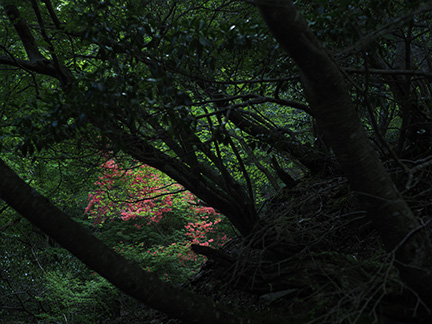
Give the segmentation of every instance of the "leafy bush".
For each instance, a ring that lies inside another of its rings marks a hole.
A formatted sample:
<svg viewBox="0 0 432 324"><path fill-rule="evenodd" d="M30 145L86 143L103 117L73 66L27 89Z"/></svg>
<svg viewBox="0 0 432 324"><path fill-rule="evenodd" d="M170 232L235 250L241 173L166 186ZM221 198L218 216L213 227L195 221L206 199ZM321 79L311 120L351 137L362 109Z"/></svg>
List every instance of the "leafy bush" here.
<svg viewBox="0 0 432 324"><path fill-rule="evenodd" d="M85 280L76 276L76 272L67 272L56 270L46 273L44 277L46 290L44 294L36 299L48 307L49 311L37 315L37 318L46 322L86 323L94 323L103 318L111 317L119 312L118 304L116 299L118 294L116 289L103 278L94 274L92 279Z"/></svg>
<svg viewBox="0 0 432 324"><path fill-rule="evenodd" d="M89 202L85 212L92 221L98 236L118 252L131 259L138 261L144 268L157 274L161 278L177 283L182 281L196 271L205 258L197 255L190 250L190 244L199 244L209 246L220 246L229 239L230 228L224 221L224 217L211 208L205 206L193 195L167 176L155 169L146 165L132 164L128 166L119 164L111 159L102 165L102 172L95 184L98 188L89 195Z"/></svg>

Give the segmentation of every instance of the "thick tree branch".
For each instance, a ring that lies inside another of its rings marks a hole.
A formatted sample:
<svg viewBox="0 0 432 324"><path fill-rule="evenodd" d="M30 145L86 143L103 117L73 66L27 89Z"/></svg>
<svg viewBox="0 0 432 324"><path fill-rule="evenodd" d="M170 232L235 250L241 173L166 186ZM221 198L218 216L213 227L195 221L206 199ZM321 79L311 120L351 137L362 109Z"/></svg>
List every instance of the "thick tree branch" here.
<svg viewBox="0 0 432 324"><path fill-rule="evenodd" d="M58 79L58 72L52 65L48 60L40 61L31 61L19 59L14 57L0 56L0 64L12 66L17 67L30 72L34 72L45 75L51 76Z"/></svg>
<svg viewBox="0 0 432 324"><path fill-rule="evenodd" d="M250 135L255 137L259 136L260 140L276 148L276 150L287 152L292 157L297 160L311 171L314 172L318 172L322 171L324 167L322 155L311 147L306 145L295 139L289 139L280 132L270 130L262 126L252 122L243 116L241 112L233 109L228 116L228 119L241 130Z"/></svg>
<svg viewBox="0 0 432 324"><path fill-rule="evenodd" d="M59 29L61 29L61 23L56 14L53 8L52 4L50 0L42 0L43 4L44 2L46 6L52 20L55 26Z"/></svg>
<svg viewBox="0 0 432 324"><path fill-rule="evenodd" d="M14 5L8 5L4 7L8 17L12 23L23 44L28 57L32 61L42 61L47 60L40 52L35 39L32 34L29 28L24 20L20 15L18 8Z"/></svg>
<svg viewBox="0 0 432 324"><path fill-rule="evenodd" d="M213 172L210 168L196 169L189 166L178 159L170 156L160 151L141 138L132 134L127 133L124 128L117 127L113 125L103 124L106 128L110 127L112 131L110 137L115 143L122 143L124 151L136 159L157 169L163 172L192 192L198 197L228 217L232 223L241 234L245 236L249 235L259 219L254 206L238 183L233 180L225 184L220 179L220 175L215 175L214 180L209 182L206 172ZM229 190L225 188L225 185L232 186Z"/></svg>
<svg viewBox="0 0 432 324"><path fill-rule="evenodd" d="M257 0L256 2L266 22L276 39L295 61L302 74L302 82L308 102L316 115L318 124L325 134L325 139L333 148L337 158L354 189L359 193L374 225L380 234L386 248L391 253L397 246L396 257L397 265L402 279L423 298L428 306L432 306L432 246L424 230L411 235L411 231L419 226L418 221L394 185L391 178L378 158L355 111L341 71L296 9L290 0ZM404 244L399 244L404 240Z"/></svg>
<svg viewBox="0 0 432 324"><path fill-rule="evenodd" d="M278 98L267 97L252 94L248 95L242 95L224 98L212 99L197 103L194 103L194 105L201 105L211 103L225 103L232 100L241 99L245 100L250 99L254 99L239 103L233 104L210 114L201 115L196 118L200 118L212 115L216 115L222 111L225 111L229 109L234 109L256 105L266 103L276 103L280 105L290 107L301 110L312 116L313 116L313 111L305 104L295 101Z"/></svg>
<svg viewBox="0 0 432 324"><path fill-rule="evenodd" d="M143 270L136 262L128 260L115 252L92 235L85 229L66 215L17 176L1 159L0 161L0 198L4 200L18 212L72 253L85 264L99 273L116 286L138 300L175 318L181 319L188 323L254 323L250 319L217 304L206 297L196 295L187 291L176 288L158 279L153 275Z"/></svg>
<svg viewBox="0 0 432 324"><path fill-rule="evenodd" d="M38 19L41 26L43 36L50 46L50 49L53 61L46 58L40 51L35 39L30 30L27 23L20 15L18 8L14 5L5 5L5 10L17 33L20 38L29 59L29 61L19 60L6 51L12 57L8 60L6 56L1 58L0 63L7 64L24 68L28 70L52 76L59 80L62 87L65 91L68 91L74 78L69 70L64 67L61 62L59 62L54 54L54 49L50 43L49 39L45 32L43 22L40 17L40 13L37 8L35 8ZM36 2L33 2L36 7Z"/></svg>

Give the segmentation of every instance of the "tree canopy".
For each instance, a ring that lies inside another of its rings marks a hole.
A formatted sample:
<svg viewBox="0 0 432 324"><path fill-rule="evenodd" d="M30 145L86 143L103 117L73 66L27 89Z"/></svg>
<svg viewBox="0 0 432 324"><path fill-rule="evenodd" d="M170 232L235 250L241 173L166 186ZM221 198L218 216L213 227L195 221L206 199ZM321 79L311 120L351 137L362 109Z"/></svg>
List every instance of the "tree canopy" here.
<svg viewBox="0 0 432 324"><path fill-rule="evenodd" d="M140 167L157 168L160 178L172 179L181 190L188 190L198 198L193 202L223 214L245 244L255 244L254 237L269 228L270 221L265 217L265 206L269 198L309 181L346 176L358 203L356 208L366 212L403 284L422 304L418 320L429 320L432 303L432 247L430 239L430 191L427 187L432 163L431 82L432 78L430 4L417 1L364 0L355 2L342 0L322 1L257 0L253 1L212 0L162 1L31 0L20 2L1 0L0 90L4 99L0 116L0 196L4 201L3 214L10 206L86 264L128 294L174 317L197 323L236 323L262 320L259 314L253 317L163 283L136 263L128 261L105 245L73 217L84 215L82 192L91 192L98 167L112 163L112 171L117 172L115 161L123 161L132 170L115 173L124 183L118 192L108 180L98 194L115 196L122 201L160 192L151 189L150 180L128 179L129 171L138 177ZM139 207L154 223L163 212L169 212L169 195L131 208L134 213ZM106 203L92 210L96 217L105 217L111 213L130 219L132 214L126 205ZM197 246L194 251L212 257L214 250ZM283 262L285 255L266 261ZM331 264L327 256L318 259Z"/></svg>

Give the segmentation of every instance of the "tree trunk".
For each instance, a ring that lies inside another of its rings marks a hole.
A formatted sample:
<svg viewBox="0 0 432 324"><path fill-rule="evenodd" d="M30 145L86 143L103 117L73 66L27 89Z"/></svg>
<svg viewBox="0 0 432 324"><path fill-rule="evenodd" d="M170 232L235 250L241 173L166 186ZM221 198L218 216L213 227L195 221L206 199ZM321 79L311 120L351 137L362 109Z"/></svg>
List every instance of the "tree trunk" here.
<svg viewBox="0 0 432 324"><path fill-rule="evenodd" d="M416 218L396 188L372 147L355 111L339 68L290 1L286 0L258 0L256 2L267 24L277 40L295 61L302 73L302 81L308 101L316 117L319 126L324 132L325 138L332 147L339 162L354 189L359 193L374 225L379 232L388 252L395 253L396 264L404 281L423 298L427 305L432 306L432 273L431 244L422 226Z"/></svg>
<svg viewBox="0 0 432 324"><path fill-rule="evenodd" d="M125 259L103 243L53 205L16 175L4 162L0 159L0 198L6 201L9 205L69 251L85 264L100 274L117 287L138 300L175 318L181 319L187 323L254 323L246 316L217 304L209 299L172 286L158 279L153 275L143 270L136 262ZM255 323L261 323L258 319Z"/></svg>

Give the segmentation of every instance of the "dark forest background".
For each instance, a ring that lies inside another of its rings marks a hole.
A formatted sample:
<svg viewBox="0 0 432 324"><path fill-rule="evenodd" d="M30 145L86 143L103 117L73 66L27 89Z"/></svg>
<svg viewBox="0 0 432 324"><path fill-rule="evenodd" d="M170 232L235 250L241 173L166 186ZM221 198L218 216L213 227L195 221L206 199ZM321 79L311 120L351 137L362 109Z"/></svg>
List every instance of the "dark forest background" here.
<svg viewBox="0 0 432 324"><path fill-rule="evenodd" d="M432 178L432 79L431 6L428 2L397 0L326 1L242 0L189 1L0 0L0 168L0 321L7 323L133 323L171 323L175 320L191 323L430 323L432 302L431 184Z"/></svg>

